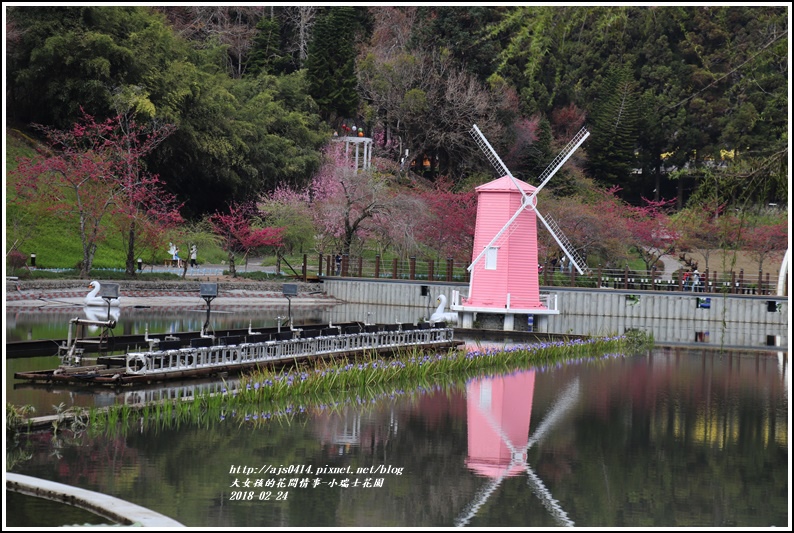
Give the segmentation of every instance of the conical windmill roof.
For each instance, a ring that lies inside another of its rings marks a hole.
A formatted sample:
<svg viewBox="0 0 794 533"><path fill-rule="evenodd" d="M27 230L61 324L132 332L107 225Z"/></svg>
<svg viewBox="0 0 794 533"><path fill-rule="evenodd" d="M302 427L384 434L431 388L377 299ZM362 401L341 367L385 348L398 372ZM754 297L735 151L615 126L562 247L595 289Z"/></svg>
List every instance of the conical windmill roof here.
<svg viewBox="0 0 794 533"><path fill-rule="evenodd" d="M536 187L516 178L515 179L515 183L509 176L505 175L505 176L479 186L474 189L478 192L491 191L516 191L516 184L523 189L525 193L530 194L536 190Z"/></svg>

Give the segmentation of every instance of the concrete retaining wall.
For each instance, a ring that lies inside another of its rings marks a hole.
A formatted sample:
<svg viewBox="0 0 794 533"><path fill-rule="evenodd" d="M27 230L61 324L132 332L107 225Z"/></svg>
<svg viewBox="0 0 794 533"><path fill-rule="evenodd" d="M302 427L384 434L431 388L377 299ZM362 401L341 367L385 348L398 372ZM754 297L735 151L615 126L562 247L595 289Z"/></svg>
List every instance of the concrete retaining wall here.
<svg viewBox="0 0 794 533"><path fill-rule="evenodd" d="M783 326L788 324L788 297L685 292L641 291L610 289L558 288L553 287L540 290L557 296L559 315L604 316L683 320L710 317L721 321L778 325ZM352 279L325 279L323 289L328 295L346 302L355 303L433 308L436 297L440 294L445 294L449 302L453 290L460 291L463 296L467 293L469 284L393 280L375 281Z"/></svg>
<svg viewBox="0 0 794 533"><path fill-rule="evenodd" d="M449 299L453 290L457 290L463 293L468 291L468 284L458 283L429 282L396 280L376 280L352 278L326 278L323 282L323 290L329 295L346 302L379 305L407 306L424 308L430 305L435 308L434 302L439 294L445 294Z"/></svg>
<svg viewBox="0 0 794 533"><path fill-rule="evenodd" d="M788 297L707 293L542 287L541 291L557 297L559 315L515 315L512 326L505 329L504 314L487 315L478 313L474 326L485 329L533 330L544 333L565 333L589 335L615 333L621 334L630 329L641 329L654 334L655 338L689 343L700 342L747 346L786 346L788 342ZM376 281L340 278L324 280L324 290L328 295L352 304L415 308L428 316L436 308L435 301L439 294L445 294L450 301L453 289L465 296L469 284L394 280Z"/></svg>

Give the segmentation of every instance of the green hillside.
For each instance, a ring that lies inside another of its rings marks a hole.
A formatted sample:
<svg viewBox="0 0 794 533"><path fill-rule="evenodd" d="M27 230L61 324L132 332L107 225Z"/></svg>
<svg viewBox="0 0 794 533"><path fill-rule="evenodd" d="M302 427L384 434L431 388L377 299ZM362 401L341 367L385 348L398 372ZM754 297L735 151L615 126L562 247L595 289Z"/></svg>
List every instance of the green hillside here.
<svg viewBox="0 0 794 533"><path fill-rule="evenodd" d="M40 268L73 268L82 260L82 246L80 240L77 221L63 221L51 215L44 214L34 206L17 204L15 200L16 196L9 172L17 167L17 157L32 157L36 155L36 141L22 131L9 127L6 134L6 180L5 184L6 200L6 257L14 248L30 259L31 254L36 254L36 266ZM97 251L94 262L94 268L124 268L126 254L119 233L111 231L106 241L101 244ZM167 250L163 250L163 259L167 254Z"/></svg>

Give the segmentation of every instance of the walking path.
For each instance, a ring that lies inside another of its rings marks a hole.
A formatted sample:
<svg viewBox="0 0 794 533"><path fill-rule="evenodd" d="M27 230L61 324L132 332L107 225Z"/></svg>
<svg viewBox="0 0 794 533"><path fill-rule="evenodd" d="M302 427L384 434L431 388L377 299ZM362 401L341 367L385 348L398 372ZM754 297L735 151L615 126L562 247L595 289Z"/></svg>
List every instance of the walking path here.
<svg viewBox="0 0 794 533"><path fill-rule="evenodd" d="M676 271L685 266L677 260L672 256L668 254L669 255L663 255L660 259L664 267L664 268L661 274L661 280L665 281L672 280L672 274Z"/></svg>
<svg viewBox="0 0 794 533"><path fill-rule="evenodd" d="M203 264L196 267L192 267L188 266L184 276L189 277L223 276L224 271L228 271L229 267L225 264ZM237 273L256 272L262 272L275 275L276 271L275 266L261 266L262 259L250 259L247 265L244 263L235 265ZM184 269L170 266L156 265L148 265L143 267L142 272L147 273L154 272L161 273L165 272L177 275L182 276Z"/></svg>

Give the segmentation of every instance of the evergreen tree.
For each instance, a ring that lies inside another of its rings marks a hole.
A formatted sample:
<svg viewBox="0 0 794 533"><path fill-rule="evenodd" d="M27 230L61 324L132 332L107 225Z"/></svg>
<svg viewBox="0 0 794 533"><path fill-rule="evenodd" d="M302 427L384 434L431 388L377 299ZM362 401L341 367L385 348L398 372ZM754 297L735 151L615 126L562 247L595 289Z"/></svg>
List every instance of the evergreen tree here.
<svg viewBox="0 0 794 533"><path fill-rule="evenodd" d="M633 171L636 166L637 125L639 118L639 110L636 84L628 67L624 66L613 71L602 86L592 114L592 138L586 145L589 171L597 181L606 185L618 185L623 189L622 194L625 200L637 200L642 191L636 189Z"/></svg>
<svg viewBox="0 0 794 533"><path fill-rule="evenodd" d="M281 25L278 18L265 16L259 21L256 27L257 32L250 55L248 74L254 77L263 72L268 74L277 75L288 73L290 67L290 57L281 50Z"/></svg>
<svg viewBox="0 0 794 533"><path fill-rule="evenodd" d="M358 104L357 81L355 66L356 57L354 44L358 27L356 9L351 7L333 7L317 21L309 48L309 53L306 63L307 77L309 84L309 92L320 108L321 117L332 120L337 117L352 117L356 112Z"/></svg>
<svg viewBox="0 0 794 533"><path fill-rule="evenodd" d="M540 118L538 125L538 135L537 139L529 148L528 158L529 162L529 167L528 171L534 185L539 185L534 180L539 177L551 162L553 158L551 149L552 137L551 127L548 120L545 116Z"/></svg>

